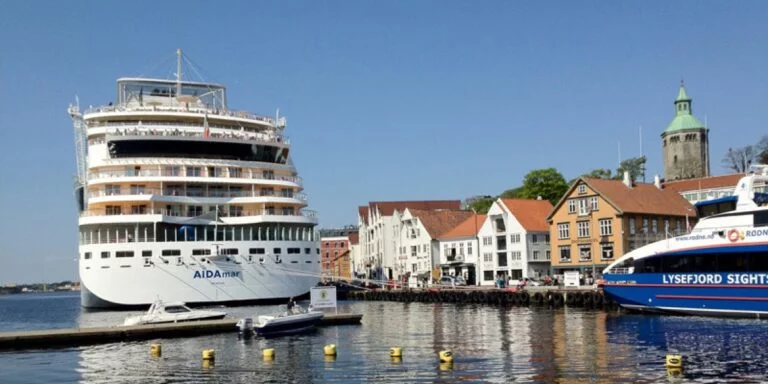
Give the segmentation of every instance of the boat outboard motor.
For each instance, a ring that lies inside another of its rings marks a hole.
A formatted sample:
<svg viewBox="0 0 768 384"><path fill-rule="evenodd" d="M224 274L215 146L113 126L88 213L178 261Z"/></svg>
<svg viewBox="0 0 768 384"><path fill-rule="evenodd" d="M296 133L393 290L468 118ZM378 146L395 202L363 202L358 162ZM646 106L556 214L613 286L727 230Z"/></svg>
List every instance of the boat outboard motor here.
<svg viewBox="0 0 768 384"><path fill-rule="evenodd" d="M253 332L253 322L252 318L248 317L239 320L236 324L237 329L239 334L249 334Z"/></svg>

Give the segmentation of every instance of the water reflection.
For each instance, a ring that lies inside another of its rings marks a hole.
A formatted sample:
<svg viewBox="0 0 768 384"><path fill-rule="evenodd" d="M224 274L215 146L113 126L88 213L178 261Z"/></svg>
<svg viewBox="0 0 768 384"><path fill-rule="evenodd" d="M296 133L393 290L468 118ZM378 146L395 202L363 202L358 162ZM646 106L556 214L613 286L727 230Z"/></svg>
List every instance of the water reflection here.
<svg viewBox="0 0 768 384"><path fill-rule="evenodd" d="M768 368L768 350L762 336L765 321L631 315L577 309L509 308L471 304L348 302L341 305L340 312L364 313L363 325L320 328L312 333L271 339L239 338L235 333L186 338L107 344L73 349L0 353L0 365L11 368L0 371L0 383L82 382L87 383L120 382L212 382L233 383L256 382L410 382L507 382L576 383L655 382L673 380L689 382L760 381ZM129 312L71 312L76 314L57 322L85 326L118 325ZM680 379L669 379L663 365L667 353L680 353L687 359ZM233 317L275 312L277 306L226 308ZM216 360L205 365L200 354L208 347L216 350ZM454 363L439 363L438 352L451 349L454 354ZM325 357L322 347L336 343L338 356ZM152 343L162 343L162 356L153 358L149 349ZM388 354L393 346L402 347L402 359L393 359ZM275 348L274 360L264 360L261 351L266 348ZM22 327L14 322L9 329ZM66 317L67 309L59 317Z"/></svg>

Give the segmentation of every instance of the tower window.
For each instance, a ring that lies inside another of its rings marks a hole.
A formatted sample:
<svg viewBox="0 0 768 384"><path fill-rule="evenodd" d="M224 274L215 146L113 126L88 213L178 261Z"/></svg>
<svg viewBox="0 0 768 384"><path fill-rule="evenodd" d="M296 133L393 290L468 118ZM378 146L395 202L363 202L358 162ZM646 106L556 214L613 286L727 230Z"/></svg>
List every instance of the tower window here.
<svg viewBox="0 0 768 384"><path fill-rule="evenodd" d="M673 163L677 163L677 155L674 155L673 159Z"/></svg>

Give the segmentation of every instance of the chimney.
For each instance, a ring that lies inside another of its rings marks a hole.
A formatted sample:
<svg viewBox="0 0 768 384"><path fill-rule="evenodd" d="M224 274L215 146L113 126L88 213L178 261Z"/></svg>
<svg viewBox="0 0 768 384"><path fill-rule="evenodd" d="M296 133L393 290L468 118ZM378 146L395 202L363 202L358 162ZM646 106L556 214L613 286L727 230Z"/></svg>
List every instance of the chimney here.
<svg viewBox="0 0 768 384"><path fill-rule="evenodd" d="M654 184L658 189L662 189L662 187L661 180L659 175L655 175L654 178Z"/></svg>
<svg viewBox="0 0 768 384"><path fill-rule="evenodd" d="M625 171L623 177L623 182L628 188L632 188L632 183L628 171Z"/></svg>
<svg viewBox="0 0 768 384"><path fill-rule="evenodd" d="M538 195L536 199L537 200L543 200L542 196Z"/></svg>

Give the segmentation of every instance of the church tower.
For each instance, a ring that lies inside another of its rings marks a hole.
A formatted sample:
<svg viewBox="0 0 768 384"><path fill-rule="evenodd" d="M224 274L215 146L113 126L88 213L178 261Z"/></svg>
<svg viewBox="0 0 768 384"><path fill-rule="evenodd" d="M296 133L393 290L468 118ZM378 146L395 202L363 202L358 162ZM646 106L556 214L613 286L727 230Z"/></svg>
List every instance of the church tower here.
<svg viewBox="0 0 768 384"><path fill-rule="evenodd" d="M692 100L687 94L682 80L675 103L675 117L661 135L665 176L666 180L678 180L683 179L705 177L710 175L709 157L708 128L692 115Z"/></svg>

